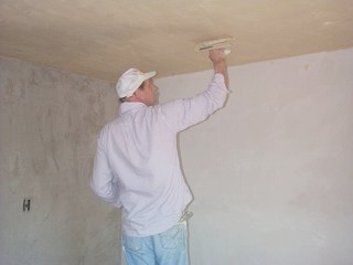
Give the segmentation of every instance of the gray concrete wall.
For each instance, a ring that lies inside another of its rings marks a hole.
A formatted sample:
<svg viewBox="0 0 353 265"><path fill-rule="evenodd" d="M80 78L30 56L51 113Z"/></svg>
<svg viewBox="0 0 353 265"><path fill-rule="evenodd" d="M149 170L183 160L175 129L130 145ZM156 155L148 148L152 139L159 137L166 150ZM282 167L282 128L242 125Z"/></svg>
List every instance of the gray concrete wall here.
<svg viewBox="0 0 353 265"><path fill-rule="evenodd" d="M89 184L97 134L105 122L113 118L116 112L116 98L113 84L55 70L8 58L0 58L0 265L31 265L116 264L120 254L119 241L119 212L96 198L89 189ZM31 212L22 212L23 198L31 198Z"/></svg>

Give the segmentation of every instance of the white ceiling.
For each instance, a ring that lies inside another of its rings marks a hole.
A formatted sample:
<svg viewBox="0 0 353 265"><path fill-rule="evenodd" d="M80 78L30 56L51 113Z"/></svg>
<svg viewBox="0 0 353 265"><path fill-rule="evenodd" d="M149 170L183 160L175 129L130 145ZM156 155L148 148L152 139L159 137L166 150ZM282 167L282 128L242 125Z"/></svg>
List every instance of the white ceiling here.
<svg viewBox="0 0 353 265"><path fill-rule="evenodd" d="M12 57L106 80L116 80L119 75L130 66L136 66L145 71L157 69L160 77L211 68L206 54L199 54L194 51L194 47L198 42L216 38L234 37L233 50L228 59L230 65L242 64L251 62L344 48L353 47L353 0L194 0L15 0L0 0L0 56Z"/></svg>

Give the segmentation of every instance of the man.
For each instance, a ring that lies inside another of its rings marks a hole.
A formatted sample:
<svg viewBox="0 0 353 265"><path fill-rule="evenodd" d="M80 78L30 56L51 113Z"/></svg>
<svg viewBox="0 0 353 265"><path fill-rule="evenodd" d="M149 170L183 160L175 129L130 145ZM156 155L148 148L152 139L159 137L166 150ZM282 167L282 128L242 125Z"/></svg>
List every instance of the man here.
<svg viewBox="0 0 353 265"><path fill-rule="evenodd" d="M187 228L183 217L186 208L192 199L190 191L184 180L180 166L177 148L177 133L204 120L210 115L223 106L227 96L228 78L224 50L220 49L209 51L209 57L212 62L215 73L212 81L205 91L193 97L156 105L156 87L152 81L157 72L144 73L134 68L128 70L120 78L117 83L116 89L121 102L119 117L105 126L99 136L91 186L94 192L104 200L122 209L122 242L125 259L129 265L188 265Z"/></svg>

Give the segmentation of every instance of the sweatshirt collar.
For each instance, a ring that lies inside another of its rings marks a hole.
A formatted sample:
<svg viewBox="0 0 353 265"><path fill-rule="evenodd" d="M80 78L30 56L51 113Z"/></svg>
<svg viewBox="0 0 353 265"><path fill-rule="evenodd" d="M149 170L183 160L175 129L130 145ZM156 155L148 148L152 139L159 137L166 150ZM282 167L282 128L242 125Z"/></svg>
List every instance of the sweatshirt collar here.
<svg viewBox="0 0 353 265"><path fill-rule="evenodd" d="M137 110L143 108L143 107L147 107L144 103L138 102L125 102L120 105L120 113L122 114L133 110Z"/></svg>

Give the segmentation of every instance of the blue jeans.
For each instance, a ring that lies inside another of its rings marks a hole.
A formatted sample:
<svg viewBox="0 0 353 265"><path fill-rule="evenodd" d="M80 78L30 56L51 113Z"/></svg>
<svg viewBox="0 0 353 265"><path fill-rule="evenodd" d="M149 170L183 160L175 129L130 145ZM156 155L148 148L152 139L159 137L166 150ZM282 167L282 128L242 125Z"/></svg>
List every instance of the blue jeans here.
<svg viewBox="0 0 353 265"><path fill-rule="evenodd" d="M123 235L122 238L123 252L125 256L125 259L128 265L188 265L189 263L187 237L188 237L187 226L186 222L181 222L166 231L159 234L145 237L134 237Z"/></svg>

